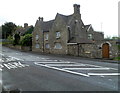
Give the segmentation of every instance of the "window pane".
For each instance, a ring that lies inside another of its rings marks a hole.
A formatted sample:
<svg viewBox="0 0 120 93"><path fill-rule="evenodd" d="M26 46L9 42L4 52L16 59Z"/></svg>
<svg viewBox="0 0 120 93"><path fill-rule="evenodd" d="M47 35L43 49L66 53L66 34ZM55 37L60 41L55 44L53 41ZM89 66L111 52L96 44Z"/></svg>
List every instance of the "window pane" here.
<svg viewBox="0 0 120 93"><path fill-rule="evenodd" d="M88 39L93 39L93 38L92 34L88 34Z"/></svg>
<svg viewBox="0 0 120 93"><path fill-rule="evenodd" d="M56 32L56 38L60 38L60 32Z"/></svg>
<svg viewBox="0 0 120 93"><path fill-rule="evenodd" d="M47 33L45 36L45 40L48 40L49 35Z"/></svg>
<svg viewBox="0 0 120 93"><path fill-rule="evenodd" d="M45 44L45 48L50 48L50 46L47 42L47 44Z"/></svg>
<svg viewBox="0 0 120 93"><path fill-rule="evenodd" d="M39 38L39 35L36 35L36 40L40 39Z"/></svg>
<svg viewBox="0 0 120 93"><path fill-rule="evenodd" d="M40 45L38 44L37 43L35 47L37 48L40 48Z"/></svg>
<svg viewBox="0 0 120 93"><path fill-rule="evenodd" d="M53 48L58 49L62 49L62 47L61 43L55 43L55 47Z"/></svg>

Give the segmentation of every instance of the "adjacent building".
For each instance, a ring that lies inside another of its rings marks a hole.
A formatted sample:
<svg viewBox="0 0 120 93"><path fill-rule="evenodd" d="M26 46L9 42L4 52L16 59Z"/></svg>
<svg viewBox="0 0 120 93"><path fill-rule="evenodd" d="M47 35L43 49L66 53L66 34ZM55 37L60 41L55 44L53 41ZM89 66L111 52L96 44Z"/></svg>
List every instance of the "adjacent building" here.
<svg viewBox="0 0 120 93"><path fill-rule="evenodd" d="M28 26L28 23L24 23L24 27L22 27L22 26L17 28L15 32L16 33L20 34L20 36L26 35L25 34L26 32L34 26L30 25L32 26Z"/></svg>

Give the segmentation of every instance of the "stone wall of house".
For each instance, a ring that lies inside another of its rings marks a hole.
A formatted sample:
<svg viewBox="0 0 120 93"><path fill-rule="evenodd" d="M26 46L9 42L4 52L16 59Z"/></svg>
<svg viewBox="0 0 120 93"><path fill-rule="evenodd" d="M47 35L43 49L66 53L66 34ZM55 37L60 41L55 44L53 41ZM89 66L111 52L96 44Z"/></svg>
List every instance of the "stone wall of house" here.
<svg viewBox="0 0 120 93"><path fill-rule="evenodd" d="M68 48L67 54L70 55L75 56L79 56L79 50L78 52L79 48L77 44L70 44L66 47Z"/></svg>
<svg viewBox="0 0 120 93"><path fill-rule="evenodd" d="M67 41L68 39L67 34L67 30L64 20L59 16L58 15L54 22L50 33L49 34L49 40L48 40L50 44L50 53L55 54L67 54ZM56 49L55 46L56 43L60 43L62 47L61 49ZM58 38L56 38L56 32L60 32L60 37Z"/></svg>
<svg viewBox="0 0 120 93"><path fill-rule="evenodd" d="M41 23L43 23L39 20L36 21L38 22L36 22L34 30L32 34L32 51L39 52L43 52L43 32L41 28ZM36 41L36 35L38 35L38 39ZM40 47L36 48L36 44L40 45L38 46Z"/></svg>
<svg viewBox="0 0 120 93"><path fill-rule="evenodd" d="M99 58L102 58L102 50L103 52L102 48L103 50L103 44L107 43L109 46L109 58L112 59L113 59L113 58L118 56L118 48L115 40L104 40L100 41L96 41L95 43L98 48L101 52L101 57Z"/></svg>
<svg viewBox="0 0 120 93"><path fill-rule="evenodd" d="M97 46L94 44L80 44L79 47L79 56L91 58L99 58L100 54L99 56L99 51L97 50Z"/></svg>
<svg viewBox="0 0 120 93"><path fill-rule="evenodd" d="M106 43L110 44L109 45L109 59L114 59L112 58L118 57L118 48L116 42L117 41L98 41L93 44L78 44L74 45L76 44L70 45L68 45L68 55L78 56L82 57L95 58L103 58L102 52L103 50L102 49L102 45Z"/></svg>

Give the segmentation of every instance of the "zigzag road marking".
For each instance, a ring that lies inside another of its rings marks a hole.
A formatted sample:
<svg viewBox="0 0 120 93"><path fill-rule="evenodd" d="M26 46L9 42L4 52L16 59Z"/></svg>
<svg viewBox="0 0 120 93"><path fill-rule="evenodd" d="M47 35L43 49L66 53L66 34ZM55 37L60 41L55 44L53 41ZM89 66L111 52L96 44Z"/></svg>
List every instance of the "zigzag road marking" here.
<svg viewBox="0 0 120 93"><path fill-rule="evenodd" d="M89 75L85 74L72 71L62 69L54 67L53 67L46 65L40 64L36 62L33 63L37 65L38 65L49 68L61 71L69 73L78 75L82 76L89 77Z"/></svg>
<svg viewBox="0 0 120 93"><path fill-rule="evenodd" d="M120 73L88 73L89 76L95 76L93 75L97 76L95 75L100 76L98 75L102 76L101 75L113 76L120 75Z"/></svg>
<svg viewBox="0 0 120 93"><path fill-rule="evenodd" d="M62 69L74 70L109 70L111 68L64 68Z"/></svg>

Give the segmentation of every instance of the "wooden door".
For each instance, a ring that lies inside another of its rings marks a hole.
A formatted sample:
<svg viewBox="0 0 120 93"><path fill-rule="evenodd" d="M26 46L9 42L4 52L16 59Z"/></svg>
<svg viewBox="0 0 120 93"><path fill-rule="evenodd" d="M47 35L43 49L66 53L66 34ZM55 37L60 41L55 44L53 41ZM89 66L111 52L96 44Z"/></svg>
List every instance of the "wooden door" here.
<svg viewBox="0 0 120 93"><path fill-rule="evenodd" d="M103 43L102 50L102 57L105 58L109 58L109 44L105 43L104 45Z"/></svg>

